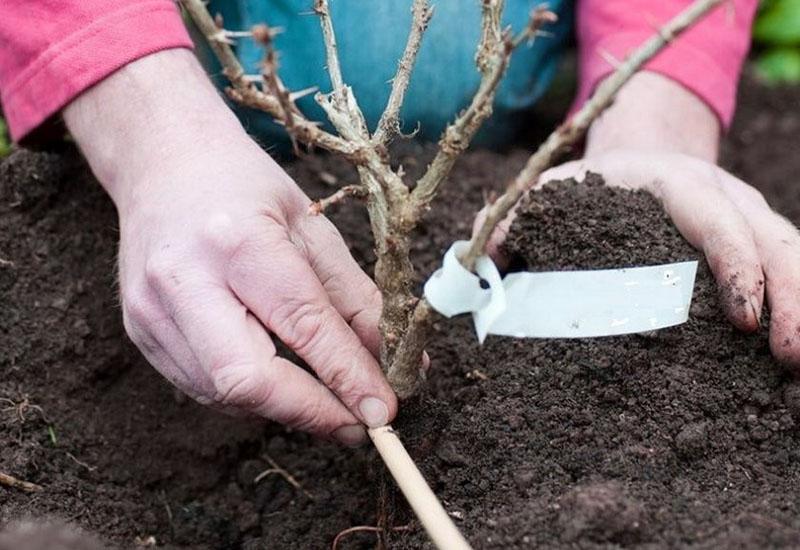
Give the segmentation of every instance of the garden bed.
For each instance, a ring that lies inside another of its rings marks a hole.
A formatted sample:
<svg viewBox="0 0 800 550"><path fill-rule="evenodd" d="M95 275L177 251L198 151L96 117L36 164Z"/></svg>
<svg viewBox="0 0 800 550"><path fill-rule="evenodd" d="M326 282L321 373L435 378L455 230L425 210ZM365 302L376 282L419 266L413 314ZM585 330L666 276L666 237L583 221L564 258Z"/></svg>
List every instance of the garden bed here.
<svg viewBox="0 0 800 550"><path fill-rule="evenodd" d="M800 547L800 391L771 359L765 333L743 336L730 327L719 309L716 290L702 261L689 323L647 336L577 341L518 340L492 337L480 348L467 319L438 322L430 353L434 367L426 394L405 408L395 425L432 486L475 548L548 547ZM172 548L328 548L338 532L357 525L375 525L383 502L393 526L405 526L411 519L399 495L381 495L385 477L372 449L345 450L275 426L226 418L177 395L124 337L114 286L116 231L115 211L75 153L39 154L17 151L0 164L0 336L0 399L0 411L0 470L43 486L36 494L0 488L0 526L23 517L55 517L78 524L113 546L128 548L151 538ZM508 244L518 260L538 269L564 269L643 264L697 258L650 197L588 184L571 184L545 189L522 220ZM795 150L800 137L800 89L767 90L749 82L743 89L741 109L724 151L724 165L761 189L778 210L800 223L800 159ZM452 240L468 236L472 218L487 192L515 173L527 156L522 149L502 154L479 150L463 157L415 242L415 260L423 276L435 269ZM325 180L349 181L354 175L343 162L313 156L288 168L314 198L329 193ZM373 260L365 212L348 203L331 213L357 259L368 267ZM393 548L424 548L425 533L412 521L410 530L390 533ZM356 532L343 539L339 548L374 548L375 533ZM402 161L409 171L424 168L425 151L410 145ZM303 491L277 473L253 482L273 461L292 475Z"/></svg>

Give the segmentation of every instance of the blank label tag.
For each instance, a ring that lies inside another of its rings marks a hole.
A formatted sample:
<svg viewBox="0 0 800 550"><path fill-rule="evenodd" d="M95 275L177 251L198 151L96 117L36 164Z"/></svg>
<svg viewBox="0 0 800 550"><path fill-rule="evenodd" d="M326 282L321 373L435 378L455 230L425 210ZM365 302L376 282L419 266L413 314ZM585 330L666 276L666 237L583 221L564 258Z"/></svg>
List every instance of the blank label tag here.
<svg viewBox="0 0 800 550"><path fill-rule="evenodd" d="M607 336L646 332L683 323L688 319L697 266L697 261L633 268L579 271L511 273L502 279L493 261L484 255L476 263L477 276L465 269L457 259L469 246L468 241L456 241L446 253L442 267L431 276L424 286L425 297L435 310L448 317L463 313L472 313L478 338L482 343L488 334L518 337L557 338L577 338ZM488 283L489 288L481 288L481 278Z"/></svg>

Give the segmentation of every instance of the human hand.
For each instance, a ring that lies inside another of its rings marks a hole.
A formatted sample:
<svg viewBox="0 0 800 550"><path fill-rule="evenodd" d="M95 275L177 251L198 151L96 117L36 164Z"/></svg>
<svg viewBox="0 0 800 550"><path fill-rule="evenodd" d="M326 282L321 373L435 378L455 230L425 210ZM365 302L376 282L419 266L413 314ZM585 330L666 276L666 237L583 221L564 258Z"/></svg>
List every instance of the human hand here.
<svg viewBox="0 0 800 550"><path fill-rule="evenodd" d="M309 200L281 168L253 143L220 99L189 51L171 50L136 61L69 105L64 117L96 173L113 198L120 217L119 273L124 324L128 333L148 360L172 383L199 402L275 420L289 426L353 445L366 439L362 423L372 426L386 425L396 414L397 402L378 365L380 292L354 261L335 227L325 217L308 215ZM313 369L319 379L288 360L278 357L270 332L292 349ZM152 93L154 82L172 86Z"/></svg>
<svg viewBox="0 0 800 550"><path fill-rule="evenodd" d="M543 173L537 186L549 181L573 178L582 180L588 171L601 174L608 185L632 189L645 189L658 198L680 232L693 246L703 251L722 292L723 306L731 322L739 329L748 332L757 330L765 294L770 307L770 344L773 355L781 362L796 370L800 367L800 234L793 225L770 209L760 192L717 166L689 155L678 153L657 153L621 149L606 151L596 156L566 163ZM488 249L496 256L511 222L510 217L493 236Z"/></svg>
<svg viewBox="0 0 800 550"><path fill-rule="evenodd" d="M601 174L608 185L647 190L659 199L684 238L704 253L720 287L727 316L736 327L748 332L757 330L765 297L770 309L770 347L775 358L800 375L800 234L793 225L770 209L762 195L749 185L716 166L720 129L718 118L704 102L686 88L659 74L643 72L634 76L622 89L613 105L594 122L588 134L584 158L552 168L541 175L537 184L574 177L581 180L587 171ZM498 260L498 246L504 240L514 215L513 211L497 228L487 248ZM475 223L481 223L483 212Z"/></svg>

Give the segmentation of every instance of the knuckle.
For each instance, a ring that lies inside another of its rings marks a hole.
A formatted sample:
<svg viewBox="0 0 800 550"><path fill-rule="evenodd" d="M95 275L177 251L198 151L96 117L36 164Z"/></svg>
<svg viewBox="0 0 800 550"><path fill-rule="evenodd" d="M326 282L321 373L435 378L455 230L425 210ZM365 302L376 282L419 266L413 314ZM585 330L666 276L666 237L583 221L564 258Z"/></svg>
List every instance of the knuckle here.
<svg viewBox="0 0 800 550"><path fill-rule="evenodd" d="M739 235L725 228L714 227L708 231L704 238L704 248L710 264L715 271L721 270L725 271L738 270L741 265L749 265L757 261L753 244L746 239L744 235Z"/></svg>
<svg viewBox="0 0 800 550"><path fill-rule="evenodd" d="M325 385L333 390L346 405L355 402L360 388L358 372L354 364L348 361L343 361L328 369L319 373L320 378Z"/></svg>
<svg viewBox="0 0 800 550"><path fill-rule="evenodd" d="M254 409L270 401L274 388L274 383L270 376L253 376L254 369L251 365L236 363L225 363L220 366L212 368L211 376L214 392L212 399L213 403L224 406L231 406L244 409Z"/></svg>
<svg viewBox="0 0 800 550"><path fill-rule="evenodd" d="M146 292L142 290L133 290L123 289L121 295L123 322L127 331L130 334L133 327L146 324L157 315L157 307L147 296Z"/></svg>
<svg viewBox="0 0 800 550"><path fill-rule="evenodd" d="M768 203L763 193L759 190L749 185L744 184L745 193L749 194L749 199L760 206L764 207L769 208Z"/></svg>
<svg viewBox="0 0 800 550"><path fill-rule="evenodd" d="M218 212L210 215L202 227L200 236L201 246L204 250L211 250L226 257L232 257L247 241L247 230L241 226L234 223L232 216L224 212Z"/></svg>
<svg viewBox="0 0 800 550"><path fill-rule="evenodd" d="M305 351L310 351L319 340L329 323L330 313L328 306L312 302L297 303L293 301L277 310L276 322L287 327L285 334L286 344L293 348L296 352L302 355Z"/></svg>
<svg viewBox="0 0 800 550"><path fill-rule="evenodd" d="M326 424L323 404L316 400L312 400L303 407L298 409L287 418L285 423L292 428L304 432L316 434L323 433Z"/></svg>
<svg viewBox="0 0 800 550"><path fill-rule="evenodd" d="M144 271L145 280L149 286L159 290L163 290L178 283L180 272L179 263L175 256L175 254L168 249L164 249L150 255L145 262Z"/></svg>

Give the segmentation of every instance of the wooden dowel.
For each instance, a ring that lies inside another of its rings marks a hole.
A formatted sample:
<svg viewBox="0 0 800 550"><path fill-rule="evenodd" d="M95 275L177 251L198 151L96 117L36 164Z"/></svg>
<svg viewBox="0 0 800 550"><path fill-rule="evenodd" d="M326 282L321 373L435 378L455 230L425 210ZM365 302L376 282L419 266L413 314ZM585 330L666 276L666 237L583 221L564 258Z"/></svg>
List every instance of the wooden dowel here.
<svg viewBox="0 0 800 550"><path fill-rule="evenodd" d="M385 426L368 430L369 435L387 467L432 541L439 550L471 550L471 546L461 534L440 502L428 485L391 426Z"/></svg>

